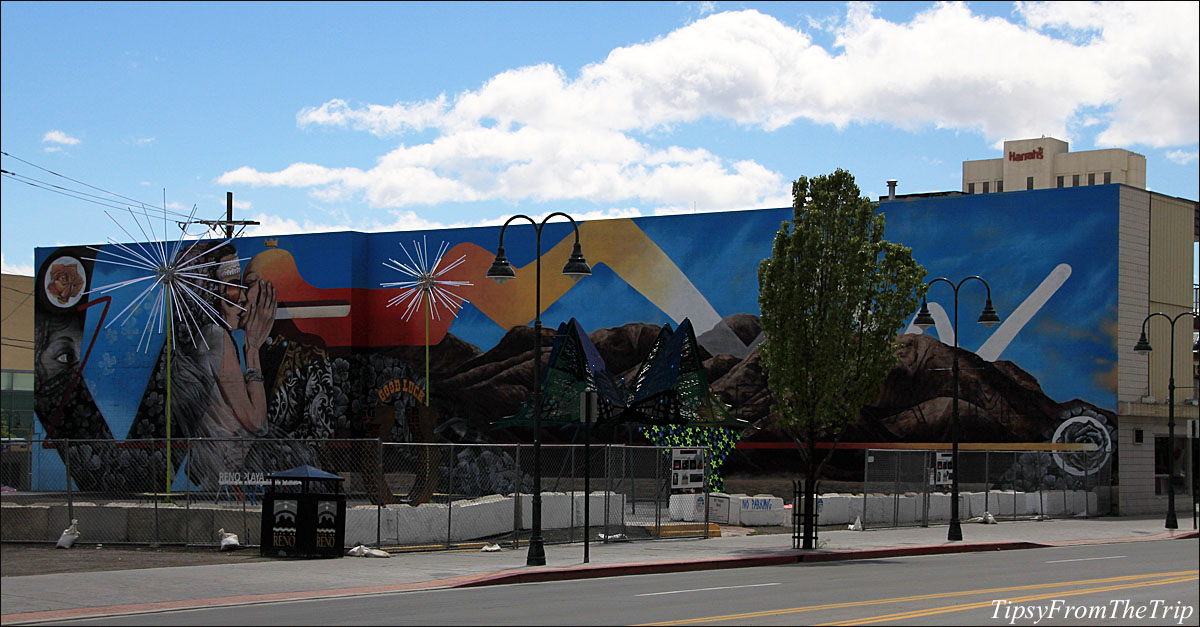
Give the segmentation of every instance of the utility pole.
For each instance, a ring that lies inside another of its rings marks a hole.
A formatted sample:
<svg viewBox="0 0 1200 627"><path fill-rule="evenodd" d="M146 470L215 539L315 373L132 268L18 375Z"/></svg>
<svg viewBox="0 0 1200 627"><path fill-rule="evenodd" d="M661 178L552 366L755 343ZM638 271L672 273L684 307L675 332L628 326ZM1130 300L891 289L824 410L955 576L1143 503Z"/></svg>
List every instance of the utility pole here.
<svg viewBox="0 0 1200 627"><path fill-rule="evenodd" d="M256 225L261 224L257 221L237 220L233 220L233 192L227 192L226 201L227 208L225 220L195 220L196 223L202 224L214 230L220 226L224 226L225 230L224 234L226 239L233 239L234 235L234 226L243 226Z"/></svg>

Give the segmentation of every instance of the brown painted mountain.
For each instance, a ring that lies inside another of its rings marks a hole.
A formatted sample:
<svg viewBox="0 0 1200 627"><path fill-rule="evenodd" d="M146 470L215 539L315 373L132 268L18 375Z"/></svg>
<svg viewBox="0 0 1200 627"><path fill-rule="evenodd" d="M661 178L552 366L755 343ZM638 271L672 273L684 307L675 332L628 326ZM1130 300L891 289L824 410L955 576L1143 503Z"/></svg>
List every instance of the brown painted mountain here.
<svg viewBox="0 0 1200 627"><path fill-rule="evenodd" d="M1063 422L1077 416L1086 416L1107 428L1109 436L1115 436L1115 414L1079 399L1059 403L1045 395L1035 378L1015 364L1007 361L986 362L970 351L959 349L960 369L959 413L961 421L960 442L1049 442ZM897 339L901 347L899 363L888 376L878 397L862 411L859 421L848 430L843 442L950 442L953 387L951 368L954 349L931 336L916 334L901 334ZM786 441L788 437L772 428L768 416L770 395L756 350L713 383L714 391L737 409L737 399L741 396L742 406L737 415L754 421L762 429L746 438L752 441Z"/></svg>
<svg viewBox="0 0 1200 627"><path fill-rule="evenodd" d="M986 362L970 351L959 349L961 442L1048 442L1063 422L1077 415L1090 416L1111 433L1116 423L1114 413L1079 399L1059 403L1045 395L1036 379L1011 361ZM491 350L481 353L452 336L431 349L434 401L449 404L442 416L457 416L474 430L498 440L524 439L528 434L503 431L489 433L489 423L515 413L532 391L533 329L515 326ZM897 339L901 347L898 366L890 373L877 399L863 410L859 421L847 432L844 442L948 442L952 393L951 365L953 348L928 335L902 334ZM773 429L769 415L771 399L756 347L744 360L728 355L701 354L712 390L740 417L754 422L761 430L747 435L749 441L788 441L786 435ZM660 330L653 324L632 323L620 327L591 331L589 336L615 377L631 380ZM752 345L762 331L757 316L739 314L724 319L744 343ZM543 360L548 360L554 337L552 329L543 329ZM409 360L415 369L418 362L415 352ZM547 433L549 442L559 438Z"/></svg>

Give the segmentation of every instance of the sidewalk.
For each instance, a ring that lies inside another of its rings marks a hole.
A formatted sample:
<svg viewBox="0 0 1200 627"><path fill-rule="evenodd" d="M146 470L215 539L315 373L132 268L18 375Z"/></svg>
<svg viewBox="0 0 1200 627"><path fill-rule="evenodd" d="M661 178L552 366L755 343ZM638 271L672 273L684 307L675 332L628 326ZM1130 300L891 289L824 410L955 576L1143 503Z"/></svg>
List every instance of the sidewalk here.
<svg viewBox="0 0 1200 627"><path fill-rule="evenodd" d="M6 577L0 595L0 612L3 623L86 617L234 604L381 593L447 587L458 587L652 573L674 572L794 563L989 550L1024 549L1077 544L1196 538L1189 518L1180 518L1180 530L1165 531L1161 517L1107 517L1101 518L1011 522L995 524L963 523L963 542L946 542L947 527L821 531L819 550L794 551L790 534L748 535L748 528L724 528L722 538L591 543L589 564L582 563L583 543L546 546L547 566L526 567L526 550L399 553L388 559L351 557L320 560L284 560L250 563Z"/></svg>

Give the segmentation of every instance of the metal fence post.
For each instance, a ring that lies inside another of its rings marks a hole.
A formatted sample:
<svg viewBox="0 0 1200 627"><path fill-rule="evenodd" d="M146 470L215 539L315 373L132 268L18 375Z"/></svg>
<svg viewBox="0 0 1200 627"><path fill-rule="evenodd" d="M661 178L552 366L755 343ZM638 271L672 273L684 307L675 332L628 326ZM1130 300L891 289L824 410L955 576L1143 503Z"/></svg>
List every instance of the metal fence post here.
<svg viewBox="0 0 1200 627"><path fill-rule="evenodd" d="M384 476L383 457L383 442L381 438L376 438L377 452L377 492L378 496L377 505L377 539L376 548L382 548L382 513L385 501L384 498L384 488L386 481Z"/></svg>
<svg viewBox="0 0 1200 627"><path fill-rule="evenodd" d="M669 500L669 487L663 486L662 470L664 457L663 453L665 449L662 447L655 447L654 451L655 483L655 538L661 538L661 513L664 488Z"/></svg>
<svg viewBox="0 0 1200 627"><path fill-rule="evenodd" d="M899 525L899 507L900 491L901 459L905 452L901 451L896 454L895 459L894 487L893 490L893 513L892 526L895 527Z"/></svg>
<svg viewBox="0 0 1200 627"><path fill-rule="evenodd" d="M519 532L522 520L522 492L523 478L520 460L521 444L515 444L514 474L515 482L513 490L513 548L518 549L520 545L519 540Z"/></svg>
<svg viewBox="0 0 1200 627"><path fill-rule="evenodd" d="M705 447L704 452L704 488L703 486L704 494L704 539L710 537L709 523L710 501L711 495L709 482L710 476L711 461L710 456L711 451Z"/></svg>
<svg viewBox="0 0 1200 627"><path fill-rule="evenodd" d="M606 543L609 535L609 523L611 494L612 484L611 469L612 465L610 456L611 452L611 445L606 444L604 447L604 459L605 491L604 520L603 526L605 539Z"/></svg>
<svg viewBox="0 0 1200 627"><path fill-rule="evenodd" d="M990 512L990 474L989 469L990 451L984 451L985 467L984 479L985 495L985 515Z"/></svg>
<svg viewBox="0 0 1200 627"><path fill-rule="evenodd" d="M446 548L452 548L452 514L453 500L454 484L453 480L454 476L453 472L455 456L454 455L454 444L451 442L449 452L449 460L452 470L450 474L451 481L446 495L447 515L447 535Z"/></svg>
<svg viewBox="0 0 1200 627"><path fill-rule="evenodd" d="M68 506L68 521L74 519L73 504L72 479L71 472L71 449L70 440L66 438L63 442L64 449L66 453L63 457L65 458L66 485Z"/></svg>
<svg viewBox="0 0 1200 627"><path fill-rule="evenodd" d="M1016 480L1018 475L1018 454L1015 450L1012 454L1012 464L1010 467L1012 470L1014 479L1012 484L1013 502L1012 512L1009 519L1016 521L1018 514L1016 504L1017 506L1017 484Z"/></svg>
<svg viewBox="0 0 1200 627"><path fill-rule="evenodd" d="M873 449L868 449L864 458L864 478L862 492L862 512L861 516L864 529L868 524L866 519L867 507L867 495L869 482L870 468L870 462L872 458Z"/></svg>
<svg viewBox="0 0 1200 627"><path fill-rule="evenodd" d="M190 528L192 521L192 517L190 509L190 478L185 473L185 521L184 528L185 532L184 541L184 546L190 546ZM191 440L185 439L185 451L190 451ZM181 464L181 470L183 469Z"/></svg>
<svg viewBox="0 0 1200 627"><path fill-rule="evenodd" d="M570 484L571 488L571 500L569 531L569 537L568 541L573 543L574 539L575 523L575 508L576 484L575 477L576 473L575 458L575 447L571 446L568 452L571 480ZM587 528L585 523L584 529Z"/></svg>

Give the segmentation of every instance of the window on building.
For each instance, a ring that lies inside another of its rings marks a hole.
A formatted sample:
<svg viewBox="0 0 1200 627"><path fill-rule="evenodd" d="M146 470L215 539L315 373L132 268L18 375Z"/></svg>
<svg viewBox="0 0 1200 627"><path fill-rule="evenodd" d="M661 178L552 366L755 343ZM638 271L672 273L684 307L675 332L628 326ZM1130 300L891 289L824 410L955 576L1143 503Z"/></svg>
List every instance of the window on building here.
<svg viewBox="0 0 1200 627"><path fill-rule="evenodd" d="M1057 188L1063 188L1064 186L1064 176L1057 176L1056 182L1057 186Z"/></svg>
<svg viewBox="0 0 1200 627"><path fill-rule="evenodd" d="M1034 188L1034 178L1033 176L1029 176L1026 180L1026 189L1029 190L1033 190Z"/></svg>
<svg viewBox="0 0 1200 627"><path fill-rule="evenodd" d="M1088 173L1087 185L1091 186L1096 184L1095 181L1095 173Z"/></svg>
<svg viewBox="0 0 1200 627"><path fill-rule="evenodd" d="M1076 187L1080 186L1080 175L1076 174L1072 176L1072 187Z"/></svg>
<svg viewBox="0 0 1200 627"><path fill-rule="evenodd" d="M989 193L990 189L990 183L986 181L982 183L982 193L986 194Z"/></svg>
<svg viewBox="0 0 1200 627"><path fill-rule="evenodd" d="M1104 184L1111 184L1111 172L1104 172L1103 175L1103 180Z"/></svg>
<svg viewBox="0 0 1200 627"><path fill-rule="evenodd" d="M975 184L973 183L968 183L968 188L967 193L970 194L974 194L975 192Z"/></svg>
<svg viewBox="0 0 1200 627"><path fill-rule="evenodd" d="M1166 494L1167 490L1168 470L1168 453L1171 449L1168 436L1155 436L1154 441L1154 454L1155 494ZM1183 493L1186 485L1185 479L1186 473L1186 461L1184 453L1187 441L1186 437L1181 438L1177 431L1175 440L1174 453L1174 474L1173 478L1176 494Z"/></svg>
<svg viewBox="0 0 1200 627"><path fill-rule="evenodd" d="M997 182L996 180L996 192L999 193L1003 192L1003 182L1002 180L998 180Z"/></svg>

